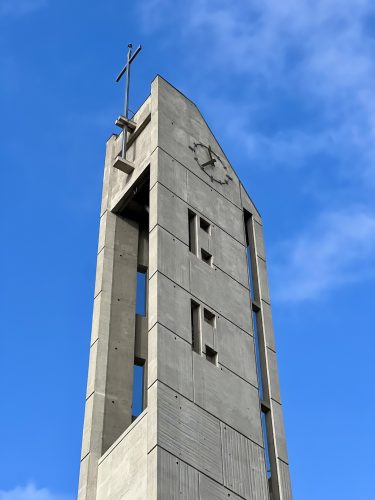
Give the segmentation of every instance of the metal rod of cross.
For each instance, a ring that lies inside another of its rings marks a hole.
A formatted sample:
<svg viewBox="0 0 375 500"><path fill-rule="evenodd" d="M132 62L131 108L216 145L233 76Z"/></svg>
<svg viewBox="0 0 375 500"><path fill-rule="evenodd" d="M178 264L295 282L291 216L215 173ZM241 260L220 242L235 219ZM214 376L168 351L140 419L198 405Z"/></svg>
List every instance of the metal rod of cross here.
<svg viewBox="0 0 375 500"><path fill-rule="evenodd" d="M131 64L142 48L140 44L132 55L132 45L130 42L128 45L127 61L125 65L116 78L116 82L119 82L124 74L126 74L125 90L124 109L124 115L127 121L129 112L129 100L130 78L130 74ZM122 151L121 156L124 160L126 155L127 135L127 129L125 125L123 128L122 147Z"/></svg>

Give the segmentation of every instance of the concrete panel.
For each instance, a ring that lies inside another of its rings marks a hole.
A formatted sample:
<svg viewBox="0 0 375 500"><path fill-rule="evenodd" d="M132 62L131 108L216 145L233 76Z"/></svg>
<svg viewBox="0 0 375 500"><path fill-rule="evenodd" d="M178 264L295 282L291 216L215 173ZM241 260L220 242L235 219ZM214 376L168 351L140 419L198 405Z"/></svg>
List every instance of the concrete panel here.
<svg viewBox="0 0 375 500"><path fill-rule="evenodd" d="M228 500L230 497L230 500L240 500L242 499L231 491L206 476L199 474L199 488L200 500Z"/></svg>
<svg viewBox="0 0 375 500"><path fill-rule="evenodd" d="M175 500L179 499L184 500L199 500L198 485L198 471L194 469L179 459L164 450L158 448L158 500Z"/></svg>
<svg viewBox="0 0 375 500"><path fill-rule="evenodd" d="M258 390L231 372L222 367L218 367L211 363L203 356L193 353L194 402L210 413L256 442L262 445L262 437L259 404Z"/></svg>
<svg viewBox="0 0 375 500"><path fill-rule="evenodd" d="M275 344L273 324L271 310L271 308L269 304L263 301L262 300L261 304L263 323L263 333L266 343L267 347L275 351L276 349Z"/></svg>
<svg viewBox="0 0 375 500"><path fill-rule="evenodd" d="M266 263L263 259L259 258L257 258L258 275L259 283L260 299L261 299L270 304L270 297L268 285L267 271L266 267Z"/></svg>
<svg viewBox="0 0 375 500"><path fill-rule="evenodd" d="M88 485L89 471L90 453L81 460L80 467L79 480L77 500L87 500L90 498L87 493L88 493ZM95 467L96 470L96 464Z"/></svg>
<svg viewBox="0 0 375 500"><path fill-rule="evenodd" d="M292 500L292 494L291 483L290 479L289 466L282 461L278 459L278 465L280 484L281 496L281 500Z"/></svg>
<svg viewBox="0 0 375 500"><path fill-rule="evenodd" d="M157 424L158 430L158 445L180 458L190 465L216 480L222 483L221 442L219 421L187 399L158 382L158 420Z"/></svg>
<svg viewBox="0 0 375 500"><path fill-rule="evenodd" d="M110 317L111 303L111 296L110 292L100 292L94 299L93 313L91 338L90 345L93 345L97 340L100 337L108 338L109 332Z"/></svg>
<svg viewBox="0 0 375 500"><path fill-rule="evenodd" d="M196 296L199 300L205 303L212 309L216 311L247 332L251 331L250 299L248 290L234 280L230 278L218 268L211 267L190 253L190 273L191 293Z"/></svg>
<svg viewBox="0 0 375 500"><path fill-rule="evenodd" d="M158 147L157 154L157 160L154 162L156 167L152 169L150 177L150 184L151 188L156 182L158 182L167 188L183 200L187 202L187 172L186 168L161 149Z"/></svg>
<svg viewBox="0 0 375 500"><path fill-rule="evenodd" d="M156 196L157 201L155 215L152 216L152 222L150 222L150 228L154 228L151 224L158 224L163 228L187 245L189 245L188 209L187 204L170 191L160 184L158 182L152 189L150 195L152 197Z"/></svg>
<svg viewBox="0 0 375 500"><path fill-rule="evenodd" d="M158 448L154 446L153 450L148 453L147 458L147 500L157 500L158 483L157 470L158 459L157 456Z"/></svg>
<svg viewBox="0 0 375 500"><path fill-rule="evenodd" d="M149 329L157 322L158 322L184 339L191 344L192 338L191 334L190 301L191 297L188 292L160 273L156 273L149 282L150 297L149 320Z"/></svg>
<svg viewBox="0 0 375 500"><path fill-rule="evenodd" d="M253 338L242 330L222 317L218 317L216 321L217 326L216 333L216 343L219 359L219 363L257 387L257 377L254 344Z"/></svg>
<svg viewBox="0 0 375 500"><path fill-rule="evenodd" d="M236 206L223 197L218 195L215 191L193 174L188 172L188 204L203 214L203 216L213 223L221 228L238 241L245 246L245 238L242 211Z"/></svg>
<svg viewBox="0 0 375 500"><path fill-rule="evenodd" d="M268 348L267 349L267 362L269 379L270 395L271 398L280 403L281 403L280 389L279 382L277 363L276 355L274 351Z"/></svg>
<svg viewBox="0 0 375 500"><path fill-rule="evenodd" d="M232 429L221 423L223 448L223 457L224 485L233 490L244 498L254 500L264 500L269 498L268 486L263 448L250 441Z"/></svg>
<svg viewBox="0 0 375 500"><path fill-rule="evenodd" d="M95 342L90 348L89 364L86 397L87 398L93 393L95 389L95 385L97 384L97 390L100 390L98 386L101 383L95 384L95 379L97 374L97 366L98 344L99 342ZM104 388L105 386L105 379L104 381Z"/></svg>
<svg viewBox="0 0 375 500"><path fill-rule="evenodd" d="M120 439L116 443L103 458L99 461L98 472L98 479L97 500L145 500L147 492L147 414L138 420L128 433L127 433Z"/></svg>
<svg viewBox="0 0 375 500"><path fill-rule="evenodd" d="M150 349L148 386L152 385L157 380L163 382L180 394L190 399L193 399L192 355L192 350L191 345L174 334L162 326L158 324L149 331L149 341Z"/></svg>
<svg viewBox="0 0 375 500"><path fill-rule="evenodd" d="M260 223L255 220L253 226L255 239L256 251L257 255L263 259L264 260L266 260L264 241L263 234L263 227Z"/></svg>
<svg viewBox="0 0 375 500"><path fill-rule="evenodd" d="M86 400L83 432L81 454L81 460L90 453L94 452L94 455L100 456L101 452L101 441L102 425L104 410L104 397L102 394L94 393Z"/></svg>
<svg viewBox="0 0 375 500"><path fill-rule="evenodd" d="M110 181L112 174L112 167L114 156L114 146L116 142L116 135L113 134L109 139L106 144L105 166L104 167L103 182L102 197L100 215L103 215L106 210L109 209L110 203Z"/></svg>
<svg viewBox="0 0 375 500"><path fill-rule="evenodd" d="M215 265L228 274L247 288L249 287L248 276L246 251L246 247L228 235L227 233L215 226L212 231L212 250L211 252L214 256L214 261Z"/></svg>
<svg viewBox="0 0 375 500"><path fill-rule="evenodd" d="M112 274L113 266L114 250L111 248L104 247L100 252L97 257L96 278L95 283L94 298L102 291L111 293L112 281Z"/></svg>
<svg viewBox="0 0 375 500"><path fill-rule="evenodd" d="M158 270L174 282L189 291L189 250L187 246L159 226L157 226L150 232L150 245L152 249L150 253L150 263L149 272L151 276ZM154 248L157 248L156 253Z"/></svg>
<svg viewBox="0 0 375 500"><path fill-rule="evenodd" d="M284 423L282 411L282 406L278 402L271 400L271 409L272 419L275 437L276 456L288 464L288 456L286 442L285 432L284 427Z"/></svg>
<svg viewBox="0 0 375 500"><path fill-rule="evenodd" d="M105 246L109 248L114 248L114 238L115 230L116 216L107 210L103 214L100 219L99 237L98 244L98 254Z"/></svg>
<svg viewBox="0 0 375 500"><path fill-rule="evenodd" d="M148 415L147 438L147 449L148 453L156 447L157 443L157 429L158 419L157 396L158 382L157 382L147 389L147 398L148 404L147 411Z"/></svg>

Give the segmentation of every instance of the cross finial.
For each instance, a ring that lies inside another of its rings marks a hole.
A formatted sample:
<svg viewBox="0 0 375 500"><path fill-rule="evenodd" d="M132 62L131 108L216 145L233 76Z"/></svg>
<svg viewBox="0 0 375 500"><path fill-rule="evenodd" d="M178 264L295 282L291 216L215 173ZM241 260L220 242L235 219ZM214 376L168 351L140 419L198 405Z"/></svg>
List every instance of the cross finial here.
<svg viewBox="0 0 375 500"><path fill-rule="evenodd" d="M132 55L132 45L130 42L128 45L127 61L125 65L117 77L115 82L119 82L124 74L126 73L125 93L124 106L124 115L126 120L128 120L129 108L129 98L130 76L130 72L131 64L135 58L141 50L141 46L140 44ZM122 153L122 158L125 158L126 150L127 134L127 130L125 126L123 128Z"/></svg>

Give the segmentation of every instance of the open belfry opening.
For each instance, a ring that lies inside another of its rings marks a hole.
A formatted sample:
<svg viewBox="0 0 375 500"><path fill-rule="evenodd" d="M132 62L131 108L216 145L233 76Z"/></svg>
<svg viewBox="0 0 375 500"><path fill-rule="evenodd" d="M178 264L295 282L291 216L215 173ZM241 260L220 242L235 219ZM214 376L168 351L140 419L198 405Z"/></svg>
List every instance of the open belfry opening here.
<svg viewBox="0 0 375 500"><path fill-rule="evenodd" d="M90 500L177 500L265 499L288 500L292 498L280 395L266 266L262 220L257 209L198 109L191 101L158 75L151 84L151 94L131 117L126 110L116 121L121 130L108 139L106 151L89 368L78 499ZM127 64L119 78L127 73L135 54L129 51Z"/></svg>

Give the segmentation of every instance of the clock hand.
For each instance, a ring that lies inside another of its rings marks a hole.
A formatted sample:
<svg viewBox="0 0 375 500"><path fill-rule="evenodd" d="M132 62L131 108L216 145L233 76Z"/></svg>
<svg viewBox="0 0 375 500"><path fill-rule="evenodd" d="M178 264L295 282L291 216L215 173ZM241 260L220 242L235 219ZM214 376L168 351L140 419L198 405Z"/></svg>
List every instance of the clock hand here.
<svg viewBox="0 0 375 500"><path fill-rule="evenodd" d="M210 165L215 166L214 164L216 161L217 160L213 158L212 154L212 150L210 146L208 147L208 151L210 158L211 159L200 166L204 167Z"/></svg>
<svg viewBox="0 0 375 500"><path fill-rule="evenodd" d="M201 167L206 167L204 166L210 165L215 166L214 164L216 161L216 159L212 158L212 159L202 164Z"/></svg>

